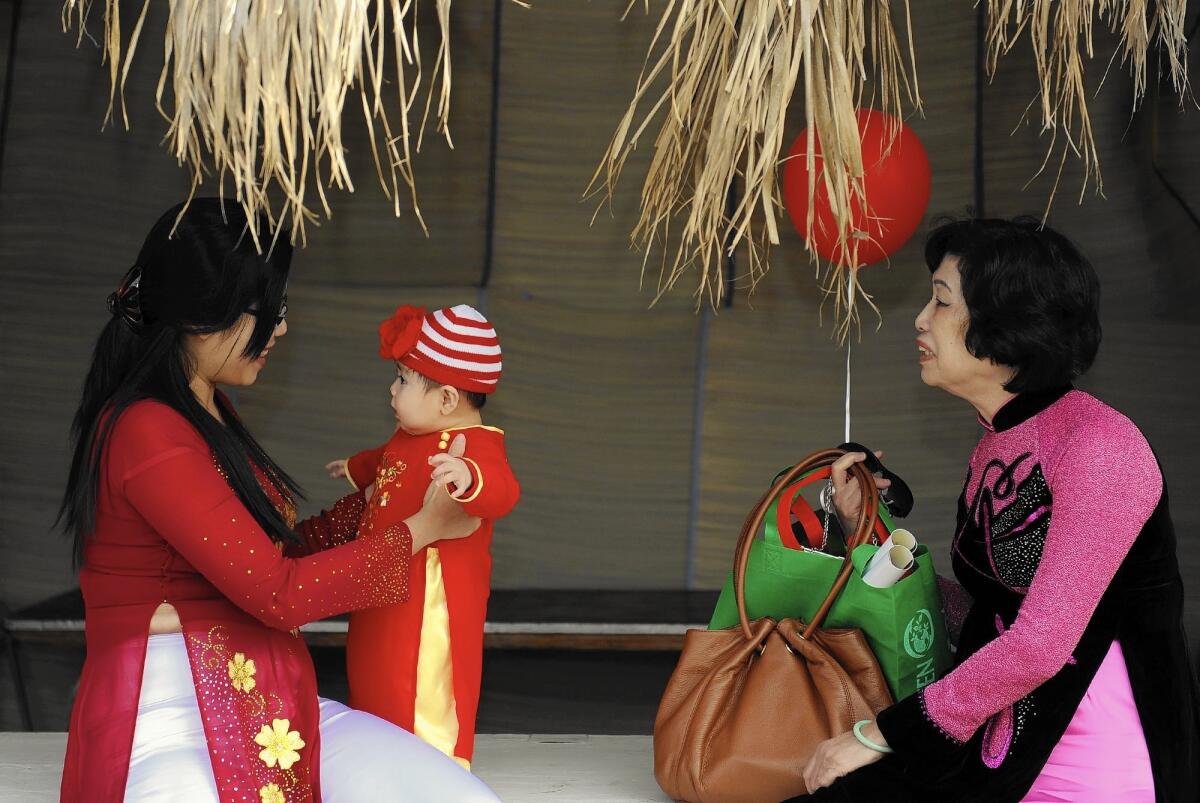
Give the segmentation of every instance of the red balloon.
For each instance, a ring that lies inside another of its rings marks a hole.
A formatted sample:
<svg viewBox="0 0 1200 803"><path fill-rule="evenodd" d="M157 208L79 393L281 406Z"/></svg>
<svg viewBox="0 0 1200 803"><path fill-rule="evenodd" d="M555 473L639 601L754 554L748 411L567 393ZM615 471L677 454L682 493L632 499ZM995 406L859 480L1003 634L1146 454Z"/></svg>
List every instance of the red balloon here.
<svg viewBox="0 0 1200 803"><path fill-rule="evenodd" d="M867 208L865 212L859 201L851 201L852 236L859 240L857 263L861 266L875 263L898 251L912 236L924 217L930 196L931 174L927 153L914 131L901 122L891 149L885 156L888 122L895 120L877 110L859 109L857 113L864 170L863 184ZM804 238L808 212L808 168L806 162L807 128L793 142L784 168L783 187L785 205L796 229ZM817 254L826 259L845 266L850 259L837 246L837 231L822 180L823 163L819 140L815 138L815 215L813 237Z"/></svg>

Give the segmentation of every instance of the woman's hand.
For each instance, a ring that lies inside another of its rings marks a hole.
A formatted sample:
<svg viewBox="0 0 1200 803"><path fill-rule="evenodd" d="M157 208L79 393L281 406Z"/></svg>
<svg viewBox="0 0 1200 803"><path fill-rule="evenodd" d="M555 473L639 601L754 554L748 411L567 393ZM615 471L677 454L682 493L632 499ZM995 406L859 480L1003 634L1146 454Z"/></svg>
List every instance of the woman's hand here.
<svg viewBox="0 0 1200 803"><path fill-rule="evenodd" d="M803 771L803 778L809 793L829 785L841 777L882 758L883 754L860 743L852 732L848 732L823 742L819 745ZM886 747L886 743L876 724L872 722L863 728L863 735L881 745Z"/></svg>
<svg viewBox="0 0 1200 803"><path fill-rule="evenodd" d="M414 553L436 541L462 538L472 534L479 528L482 519L467 515L460 503L445 493L436 481L432 481L426 491L422 508L415 514L405 520L412 535L412 548ZM466 438L460 435L454 442L448 452L452 457L460 457L465 452Z"/></svg>
<svg viewBox="0 0 1200 803"><path fill-rule="evenodd" d="M843 531L849 537L853 526L860 514L862 505L862 494L858 482L852 479L849 472L854 464L864 462L867 456L862 452L848 452L831 465L831 480L834 492L833 501ZM876 487L881 490L890 487L891 481L875 476ZM876 458L882 458L884 452L875 451Z"/></svg>

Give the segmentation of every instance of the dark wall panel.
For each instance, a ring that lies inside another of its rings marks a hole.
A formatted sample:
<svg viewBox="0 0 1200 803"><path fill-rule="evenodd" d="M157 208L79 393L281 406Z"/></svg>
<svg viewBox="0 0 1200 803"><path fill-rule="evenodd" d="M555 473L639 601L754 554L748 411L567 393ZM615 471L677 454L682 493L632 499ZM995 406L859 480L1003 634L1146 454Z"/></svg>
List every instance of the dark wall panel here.
<svg viewBox="0 0 1200 803"><path fill-rule="evenodd" d="M627 247L648 141L627 175L616 206L589 225L596 205L581 201L582 193L629 99L656 19L635 10L624 23L614 4L541 4L527 11L507 2L503 7L495 267L487 305L505 347L505 378L496 396L525 495L516 513L498 527L495 548L496 583L503 586L682 587L685 568L697 319L685 292L648 311L651 296L638 290L639 257Z"/></svg>
<svg viewBox="0 0 1200 803"><path fill-rule="evenodd" d="M345 117L348 163L355 179L355 193L334 193L334 216L310 234L310 246L302 255L308 281L343 287L386 290L398 286L477 286L483 276L485 259L493 50L493 5L490 1L456 4L450 16L453 69L450 129L454 148L435 130L436 97L419 153L414 156L418 203L430 233L425 237L414 217L408 188L401 186L401 216L397 218L378 181L357 96L348 98ZM435 15L422 4L418 18L421 51L425 60L423 86L427 89L440 36ZM426 96L422 93L411 120L414 144ZM389 110L398 109L394 79L384 85ZM393 133L398 133L398 115L392 114Z"/></svg>

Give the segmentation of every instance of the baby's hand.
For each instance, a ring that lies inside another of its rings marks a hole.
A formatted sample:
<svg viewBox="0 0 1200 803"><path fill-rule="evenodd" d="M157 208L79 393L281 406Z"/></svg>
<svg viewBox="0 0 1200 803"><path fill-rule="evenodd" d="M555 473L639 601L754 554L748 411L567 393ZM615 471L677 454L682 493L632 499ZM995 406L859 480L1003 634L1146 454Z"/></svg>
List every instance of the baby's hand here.
<svg viewBox="0 0 1200 803"><path fill-rule="evenodd" d="M332 461L325 466L325 470L328 472L330 479L335 479L342 478L347 476L347 460L342 459Z"/></svg>
<svg viewBox="0 0 1200 803"><path fill-rule="evenodd" d="M446 452L429 457L429 463L433 466L432 479L435 486L442 487L453 484L456 488L450 495L457 499L468 491L473 482L473 476L467 464L461 457L465 452L466 439L464 435L457 435Z"/></svg>

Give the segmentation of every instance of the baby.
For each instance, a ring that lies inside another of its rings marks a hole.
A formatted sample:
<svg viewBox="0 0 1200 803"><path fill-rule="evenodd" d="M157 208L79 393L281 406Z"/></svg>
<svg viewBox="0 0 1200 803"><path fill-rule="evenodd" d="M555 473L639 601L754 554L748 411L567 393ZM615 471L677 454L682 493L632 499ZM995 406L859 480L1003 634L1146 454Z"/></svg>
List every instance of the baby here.
<svg viewBox="0 0 1200 803"><path fill-rule="evenodd" d="M388 528L420 510L431 480L460 502L467 514L483 519L478 531L464 539L435 543L412 556L409 602L352 613L347 644L347 667L352 707L373 713L411 731L470 769L481 678L483 635L491 572L490 546L494 521L512 511L519 498L519 486L507 461L503 431L483 425L481 411L501 376L501 351L495 330L474 307L460 305L428 313L422 308L404 306L380 325L381 355L395 362L397 375L391 387L391 403L398 424L387 444L327 465L332 477L344 476L358 489L375 482L375 489L361 527Z"/></svg>

